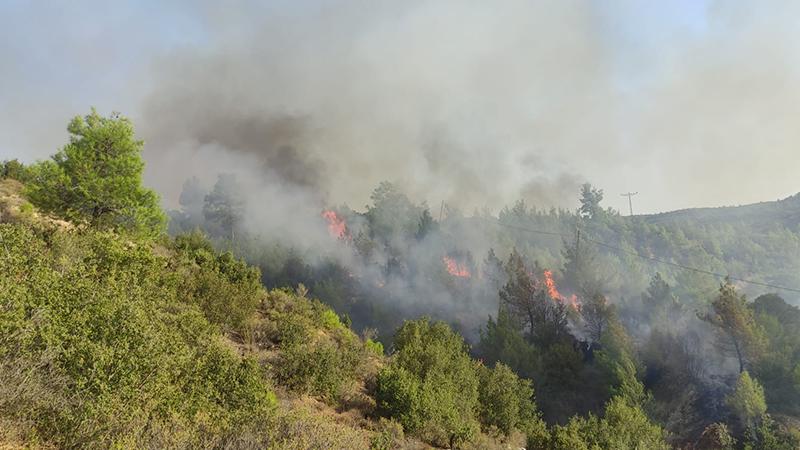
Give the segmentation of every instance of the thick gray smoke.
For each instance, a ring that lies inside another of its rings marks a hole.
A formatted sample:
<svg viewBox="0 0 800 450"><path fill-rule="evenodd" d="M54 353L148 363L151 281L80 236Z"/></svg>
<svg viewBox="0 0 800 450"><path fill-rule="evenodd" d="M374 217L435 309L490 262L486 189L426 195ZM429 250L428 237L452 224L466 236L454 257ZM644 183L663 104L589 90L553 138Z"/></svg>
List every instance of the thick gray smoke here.
<svg viewBox="0 0 800 450"><path fill-rule="evenodd" d="M800 50L792 37L798 30L792 3L782 3L783 13L726 2L684 6L669 27L630 4L606 4L575 1L437 2L415 0L406 2L320 2L261 6L245 1L229 7L206 7L202 14L209 44L172 51L153 66L151 91L139 120L148 143L152 182L171 199L183 180L177 162L191 158L199 146L216 145L222 161L192 162L187 169L213 171L232 154L256 155L258 169L278 182L310 188L323 198L362 207L371 189L384 179L396 182L416 200L445 201L465 209L512 202L520 197L540 206L573 206L576 186L587 178L607 190L612 206L626 206L617 193L641 190L639 212L698 204L728 204L769 199L799 190L790 180L798 165L792 156L800 137L790 118L798 114L796 63ZM714 183L697 182L711 175Z"/></svg>
<svg viewBox="0 0 800 450"><path fill-rule="evenodd" d="M199 175L209 186L219 172L235 172L247 187L246 227L265 236L276 236L306 252L322 248L348 258L320 225L319 211L327 205L345 203L362 211L370 193L383 180L393 181L416 202L429 201L437 211L440 200L468 214L487 205L493 211L520 198L537 207L574 206L579 183L589 179L607 190L606 205L624 206L616 192L642 191L635 200L677 206L692 202L728 203L764 199L764 172L776 173L770 192L797 191L787 174L797 166L791 156L800 137L789 119L798 113L793 62L782 57L799 53L789 39L797 23L771 13L750 14L736 2L715 3L684 9L683 26L668 28L630 4L607 4L572 1L519 2L413 1L405 2L314 2L301 5L241 3L227 7L207 6L201 11L207 44L177 49L153 63L149 86L137 123L147 141L148 179L173 207L185 178ZM490 245L478 234L463 242L480 259ZM379 265L387 266L391 255L379 255ZM439 298L438 291L415 297ZM448 246L436 242L436 252ZM453 304L449 297L436 303Z"/></svg>
<svg viewBox="0 0 800 450"><path fill-rule="evenodd" d="M756 5L741 1L608 2L568 1L350 1L242 2L160 2L158 15L145 3L94 5L71 2L7 2L0 6L0 59L9 62L0 73L0 158L18 157L26 161L47 157L67 141L64 126L71 115L85 113L91 104L104 113L118 110L133 117L140 135L147 141L148 183L159 189L171 208L183 181L191 173L210 174L233 154L258 154L256 168L280 182L310 187L320 197L361 207L371 189L383 178L399 182L417 199L448 200L466 210L525 198L534 204L572 206L576 181L589 180L606 190L608 205L624 210L627 204L617 193L640 191L633 208L639 212L748 203L796 194L798 91L798 5L784 0Z"/></svg>
<svg viewBox="0 0 800 450"><path fill-rule="evenodd" d="M600 153L609 141L594 135L607 133L597 123L600 109L586 109L587 102L608 104L608 75L602 46L591 34L591 10L576 2L509 2L503 9L484 2L342 2L267 14L253 5L221 11L215 8L208 10L214 46L178 52L159 62L154 71L155 86L142 115L154 181L172 199L185 176L218 171L242 155L250 157L258 175L283 185L305 188L332 202L348 201L359 207L366 203L370 191L382 180L394 181L416 200L446 201L463 209L499 205L522 197L541 206L570 205L581 179L567 168L566 152L591 145ZM197 148L215 148L212 161ZM560 35L558 42L546 42L543 37ZM192 161L183 167L177 161Z"/></svg>

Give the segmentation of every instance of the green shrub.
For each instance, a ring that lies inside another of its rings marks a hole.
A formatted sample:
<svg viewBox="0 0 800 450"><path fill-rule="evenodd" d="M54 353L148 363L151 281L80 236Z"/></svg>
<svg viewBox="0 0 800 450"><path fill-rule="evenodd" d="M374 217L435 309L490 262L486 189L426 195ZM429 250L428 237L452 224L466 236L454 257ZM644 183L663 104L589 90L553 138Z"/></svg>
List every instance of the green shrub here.
<svg viewBox="0 0 800 450"><path fill-rule="evenodd" d="M365 342L365 346L367 350L378 356L384 356L384 347L382 343L378 341L375 341L371 339L367 339Z"/></svg>
<svg viewBox="0 0 800 450"><path fill-rule="evenodd" d="M363 430L333 421L301 406L287 411L280 411L276 420L269 421L268 427L264 432L267 437L266 442L257 445L241 446L232 448L261 448L281 450L336 449L367 449L370 445L369 435Z"/></svg>
<svg viewBox="0 0 800 450"><path fill-rule="evenodd" d="M470 441L479 429L476 413L478 409L478 379L473 362L467 354L463 339L442 322L431 322L427 319L406 322L395 334L395 352L391 362L378 374L376 399L380 410L383 414L399 421L406 430L435 445L458 445Z"/></svg>
<svg viewBox="0 0 800 450"><path fill-rule="evenodd" d="M20 213L23 217L27 217L29 218L33 216L35 210L32 204L28 202L24 202L20 204L20 208L19 209Z"/></svg>
<svg viewBox="0 0 800 450"><path fill-rule="evenodd" d="M0 310L0 360L7 365L0 369L2 380L14 380L14 371L24 370L26 383L12 382L4 387L12 391L7 398L28 398L25 408L0 408L0 419L32 425L32 434L57 447L145 447L176 432L184 439L180 446L195 446L220 439L236 428L269 416L276 401L257 363L241 357L225 342L196 306L178 300L182 274L171 269L175 262L153 253L149 243L130 241L112 233L89 230L77 231L34 230L18 225L2 224L0 230L5 256L0 259L0 290L5 304ZM30 391L43 393L41 402L31 399Z"/></svg>
<svg viewBox="0 0 800 450"><path fill-rule="evenodd" d="M733 450L735 447L736 439L732 437L726 424L722 423L712 423L705 428L700 438L695 447L699 450Z"/></svg>
<svg viewBox="0 0 800 450"><path fill-rule="evenodd" d="M765 400L764 391L757 379L751 377L746 370L740 374L734 389L726 399L728 405L744 427L750 427L760 422L767 410L767 405Z"/></svg>
<svg viewBox="0 0 800 450"><path fill-rule="evenodd" d="M30 179L30 170L16 159L0 162L0 178L10 178L25 183Z"/></svg>
<svg viewBox="0 0 800 450"><path fill-rule="evenodd" d="M769 414L765 414L757 423L752 425L745 429L744 438L744 448L750 450L794 450L800 448L800 437L798 437L796 430L793 434L791 430L783 429L771 418Z"/></svg>
<svg viewBox="0 0 800 450"><path fill-rule="evenodd" d="M227 329L242 332L246 322L254 314L264 295L260 280L260 271L237 259L229 252L217 254L208 240L199 231L176 237L173 247L189 265L190 276L184 278L182 289L185 299L198 305L210 321L220 325Z"/></svg>
<svg viewBox="0 0 800 450"><path fill-rule="evenodd" d="M293 345L282 349L282 355L279 363L276 368L279 382L299 392L315 395L329 401L338 400L346 384L352 381L354 374L352 370L353 364L353 354L330 343L319 343L313 346Z"/></svg>
<svg viewBox="0 0 800 450"><path fill-rule="evenodd" d="M320 315L320 322L323 327L329 330L332 330L344 327L338 315L332 310L326 308Z"/></svg>
<svg viewBox="0 0 800 450"><path fill-rule="evenodd" d="M330 403L342 400L342 396L355 381L364 378L363 368L366 361L367 349L360 339L340 322L338 316L329 308L317 301L292 293L287 290L273 290L268 295L263 312L267 319L264 328L270 331L264 337L272 342L280 345L279 360L274 368L278 382L295 391L316 396Z"/></svg>
<svg viewBox="0 0 800 450"><path fill-rule="evenodd" d="M497 363L493 370L481 365L478 371L480 381L479 388L480 415L481 423L486 427L495 427L508 437L514 429L534 433L543 427L533 399L534 392L529 380L520 379L509 367L501 363Z"/></svg>
<svg viewBox="0 0 800 450"><path fill-rule="evenodd" d="M404 440L404 434L402 425L395 421L384 418L379 418L378 422L375 427L376 435L371 439L370 446L370 450L389 450L397 448L401 445Z"/></svg>
<svg viewBox="0 0 800 450"><path fill-rule="evenodd" d="M577 416L572 417L567 425L554 427L552 434L551 448L561 450L606 448L613 449L626 449L631 448L653 450L665 450L669 448L664 439L664 433L658 425L651 422L640 406L631 403L622 396L615 396L606 405L604 417L600 418L592 414L585 418Z"/></svg>

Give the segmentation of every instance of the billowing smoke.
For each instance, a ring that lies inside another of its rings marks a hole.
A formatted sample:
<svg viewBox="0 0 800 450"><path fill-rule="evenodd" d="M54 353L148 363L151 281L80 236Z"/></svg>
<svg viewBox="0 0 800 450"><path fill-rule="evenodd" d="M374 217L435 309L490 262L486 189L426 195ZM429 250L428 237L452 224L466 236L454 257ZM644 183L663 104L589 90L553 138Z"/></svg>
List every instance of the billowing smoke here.
<svg viewBox="0 0 800 450"><path fill-rule="evenodd" d="M1 60L15 62L0 73L3 86L0 114L0 158L20 158L25 162L48 156L67 141L64 125L71 115L85 113L91 104L106 113L116 110L132 116L147 145L148 183L159 189L172 207L186 175L211 173L232 149L241 153L266 152L257 162L294 183L312 183L319 194L335 202L363 206L370 189L383 179L399 182L415 199L446 200L465 209L512 202L520 196L540 206L570 206L576 182L588 179L608 192L608 204L623 210L628 204L617 193L639 191L633 210L644 213L689 207L745 203L788 196L798 191L795 184L798 100L797 4L785 0L757 6L742 1L679 1L645 5L640 2L519 1L487 2L435 1L375 2L318 0L299 2L242 0L219 5L208 2L163 5L158 15L139 3L121 7L74 4L42 5L15 3L0 11ZM221 158L204 160L212 148L220 150Z"/></svg>
<svg viewBox="0 0 800 450"><path fill-rule="evenodd" d="M202 12L208 44L174 50L153 64L139 124L148 143L149 180L172 200L186 174L216 170L220 162L190 162L199 146L216 146L224 161L232 154L255 155L257 168L278 182L306 187L330 201L363 206L371 189L384 179L396 182L415 200L444 201L466 210L511 202L521 197L540 206L572 206L576 185L588 178L608 191L611 205L626 206L616 193L639 190L639 212L696 205L744 203L792 194L792 156L800 137L790 118L798 114L795 57L800 51L791 36L797 28L793 13L767 14L728 1L684 8L670 28L634 8L578 2L462 2L458 1L350 2L260 6L246 1L227 8L207 6ZM715 182L698 187L698 180L713 172Z"/></svg>
<svg viewBox="0 0 800 450"><path fill-rule="evenodd" d="M540 207L572 205L582 179L568 163L569 153L593 143L597 152L606 152L608 130L598 124L605 112L586 104L610 104L605 49L592 35L592 11L581 4L512 2L500 9L481 2L409 2L375 3L349 2L265 11L252 3L224 11L210 6L205 13L214 45L177 51L153 66L151 93L146 97L139 124L147 142L148 178L165 196L165 203L173 207L184 179L197 175L209 189L218 172L234 172L244 187L246 212L241 227L265 245L275 241L296 251L319 272L331 257L346 267L371 300L388 303L399 318L429 314L458 324L473 340L488 315L497 313L496 291L478 292L480 261L492 246L480 225L465 226L409 240L416 233L422 209L409 208L402 217L371 219L405 227L367 252L355 240L345 244L327 234L321 211L344 202L362 213L374 188L388 179L414 203L432 202L431 215L447 217L485 207L495 211L518 198ZM352 235L373 232L360 215L345 216ZM441 284L451 267L451 283ZM564 36L556 42L542 39L547 36Z"/></svg>
<svg viewBox="0 0 800 450"><path fill-rule="evenodd" d="M601 110L586 107L588 103L612 104L607 96L608 75L602 45L591 36L591 11L578 3L549 3L511 2L502 9L483 2L381 2L377 3L341 2L266 12L251 4L223 11L210 7L207 13L214 46L178 51L154 65L154 91L148 96L142 116L153 182L171 199L186 176L219 171L241 156L251 157L248 169L281 185L303 188L326 200L363 205L370 191L382 180L394 181L415 200L443 201L466 210L524 198L541 206L570 205L580 180L566 164L566 155L581 146L609 145L602 127L592 124ZM213 160L198 148L214 148ZM566 37L549 43L547 35Z"/></svg>

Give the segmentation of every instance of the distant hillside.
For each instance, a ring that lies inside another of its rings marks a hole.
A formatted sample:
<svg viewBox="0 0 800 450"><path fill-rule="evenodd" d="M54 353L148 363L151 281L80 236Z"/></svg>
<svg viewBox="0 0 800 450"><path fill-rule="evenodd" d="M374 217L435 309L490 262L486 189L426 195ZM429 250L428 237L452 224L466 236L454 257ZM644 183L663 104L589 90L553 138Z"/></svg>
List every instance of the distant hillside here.
<svg viewBox="0 0 800 450"><path fill-rule="evenodd" d="M653 224L677 224L691 222L702 222L702 224L718 224L722 223L747 225L759 228L770 228L776 225L781 225L790 229L795 229L800 221L800 193L780 200L761 202L746 205L702 208L691 208L662 213L638 216Z"/></svg>

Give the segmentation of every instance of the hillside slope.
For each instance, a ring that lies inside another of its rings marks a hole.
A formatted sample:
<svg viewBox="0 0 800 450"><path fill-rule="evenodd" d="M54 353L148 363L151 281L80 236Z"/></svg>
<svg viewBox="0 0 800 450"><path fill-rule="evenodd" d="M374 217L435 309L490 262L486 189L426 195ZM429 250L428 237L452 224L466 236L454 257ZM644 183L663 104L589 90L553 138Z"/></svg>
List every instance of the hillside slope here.
<svg viewBox="0 0 800 450"><path fill-rule="evenodd" d="M779 225L795 230L800 222L800 193L777 201L768 201L736 206L693 208L647 215L636 216L652 224L669 224L693 222L712 225L725 223L746 225L756 228L767 228Z"/></svg>
<svg viewBox="0 0 800 450"><path fill-rule="evenodd" d="M265 291L258 283L258 273L225 253L217 253L199 233L156 242L71 224L38 212L23 196L20 182L0 179L0 293L5 301L0 313L0 448L269 448L282 449L335 448L345 449L431 448L427 443L406 434L397 422L378 417L374 394L376 374L387 362L380 344L354 334L330 308L306 296L306 288ZM479 434L459 448L515 448L524 445L524 437L516 432L511 436Z"/></svg>

